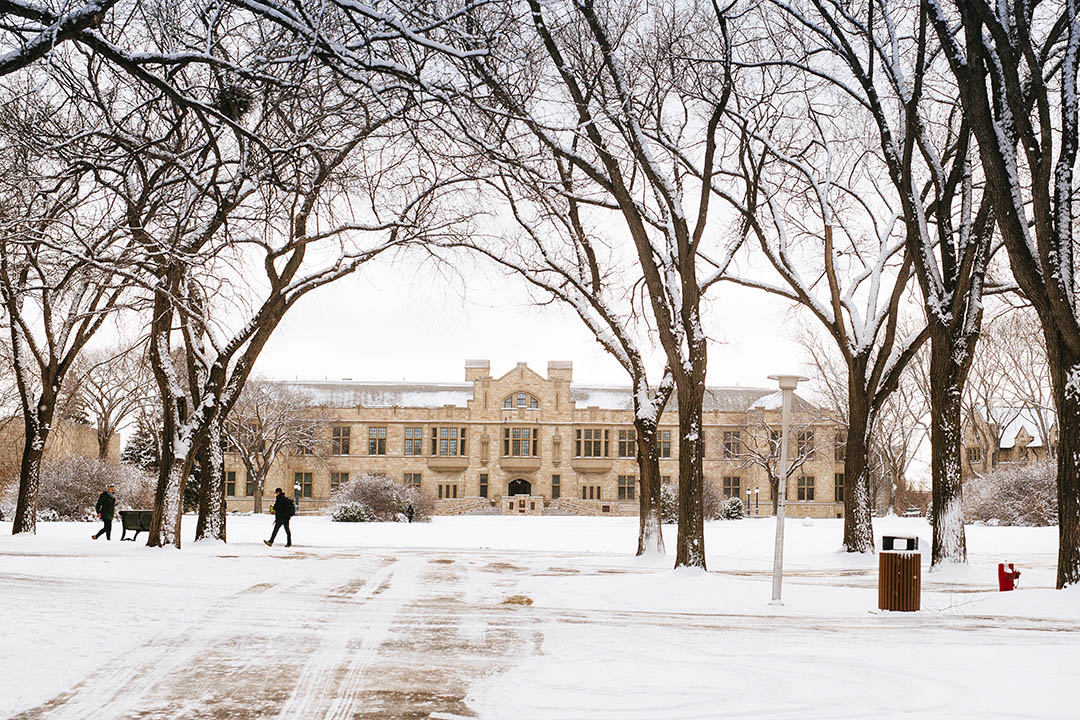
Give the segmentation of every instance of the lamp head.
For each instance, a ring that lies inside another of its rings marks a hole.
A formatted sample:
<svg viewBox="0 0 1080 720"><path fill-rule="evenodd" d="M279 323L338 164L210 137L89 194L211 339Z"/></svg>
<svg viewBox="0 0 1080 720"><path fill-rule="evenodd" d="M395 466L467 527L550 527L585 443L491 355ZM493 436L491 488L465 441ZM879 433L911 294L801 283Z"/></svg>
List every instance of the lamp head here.
<svg viewBox="0 0 1080 720"><path fill-rule="evenodd" d="M791 374L776 374L768 376L769 378L777 381L781 390L795 390L799 382L808 380L808 378L804 376Z"/></svg>

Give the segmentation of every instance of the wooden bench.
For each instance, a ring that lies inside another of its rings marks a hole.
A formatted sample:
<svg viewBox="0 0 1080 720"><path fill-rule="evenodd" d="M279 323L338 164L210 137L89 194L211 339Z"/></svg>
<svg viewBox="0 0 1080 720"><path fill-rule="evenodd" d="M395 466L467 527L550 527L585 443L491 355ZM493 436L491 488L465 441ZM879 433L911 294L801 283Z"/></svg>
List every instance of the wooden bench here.
<svg viewBox="0 0 1080 720"><path fill-rule="evenodd" d="M153 513L153 510L123 510L119 512L121 518L122 528L122 535L121 540L126 540L126 534L129 530L134 531L134 535L130 540L136 540L139 532L144 531L149 531Z"/></svg>

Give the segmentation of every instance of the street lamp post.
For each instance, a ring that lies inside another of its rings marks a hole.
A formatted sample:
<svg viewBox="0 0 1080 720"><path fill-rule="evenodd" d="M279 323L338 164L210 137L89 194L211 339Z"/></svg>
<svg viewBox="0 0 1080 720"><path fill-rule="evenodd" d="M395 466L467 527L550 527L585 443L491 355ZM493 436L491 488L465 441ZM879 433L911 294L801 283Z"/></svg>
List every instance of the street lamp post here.
<svg viewBox="0 0 1080 720"><path fill-rule="evenodd" d="M745 509L745 514L748 518L750 515L750 506L751 490L748 486L746 490L747 499Z"/></svg>
<svg viewBox="0 0 1080 720"><path fill-rule="evenodd" d="M788 458L788 432L790 420L791 397L799 382L808 379L797 375L770 375L769 378L777 381L782 394L781 417L781 437L776 522L771 605L782 605L781 596L782 587L786 490Z"/></svg>
<svg viewBox="0 0 1080 720"><path fill-rule="evenodd" d="M755 517L759 517L759 505L760 487L755 487L754 492L754 513Z"/></svg>

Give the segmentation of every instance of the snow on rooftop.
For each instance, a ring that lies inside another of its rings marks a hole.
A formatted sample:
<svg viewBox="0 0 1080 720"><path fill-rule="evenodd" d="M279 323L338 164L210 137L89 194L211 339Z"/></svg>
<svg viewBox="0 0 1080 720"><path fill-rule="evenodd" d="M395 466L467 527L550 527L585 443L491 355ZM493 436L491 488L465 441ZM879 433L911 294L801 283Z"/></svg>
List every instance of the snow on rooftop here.
<svg viewBox="0 0 1080 720"><path fill-rule="evenodd" d="M283 383L308 395L313 405L328 407L442 407L448 405L466 407L469 400L473 398L473 383L456 383L362 382L342 380L338 381L283 381ZM704 411L741 412L751 409L775 410L780 408L780 393L769 389L737 387L710 387L705 390ZM571 400L575 402L577 408L597 407L601 409L633 411L632 389L628 386L594 386L572 385ZM672 397L668 406L674 408L676 398Z"/></svg>

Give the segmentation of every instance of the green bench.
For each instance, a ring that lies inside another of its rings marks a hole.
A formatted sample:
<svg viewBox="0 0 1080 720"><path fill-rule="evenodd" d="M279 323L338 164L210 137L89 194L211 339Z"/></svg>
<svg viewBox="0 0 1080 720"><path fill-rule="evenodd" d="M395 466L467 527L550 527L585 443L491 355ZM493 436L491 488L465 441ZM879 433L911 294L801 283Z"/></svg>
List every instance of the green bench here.
<svg viewBox="0 0 1080 720"><path fill-rule="evenodd" d="M121 518L122 528L122 535L121 540L126 540L126 534L129 530L134 531L134 535L130 540L135 541L139 532L144 531L149 531L153 513L153 510L121 510L119 513Z"/></svg>

